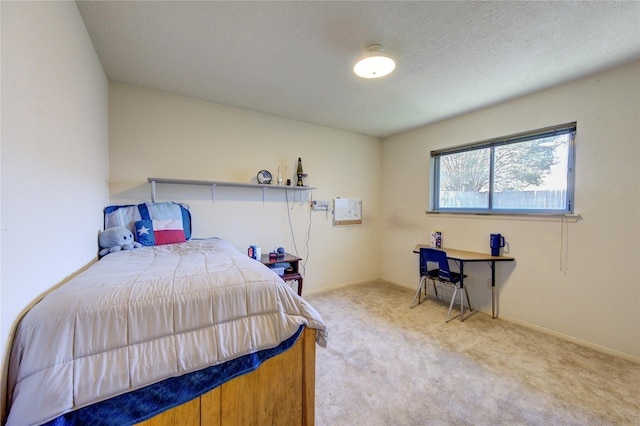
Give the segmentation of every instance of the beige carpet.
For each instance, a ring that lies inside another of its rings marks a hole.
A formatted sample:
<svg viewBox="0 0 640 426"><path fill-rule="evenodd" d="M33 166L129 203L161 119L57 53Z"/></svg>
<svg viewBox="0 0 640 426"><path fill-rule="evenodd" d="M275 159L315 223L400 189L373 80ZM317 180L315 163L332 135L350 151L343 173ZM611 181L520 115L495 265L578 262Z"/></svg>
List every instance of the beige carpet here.
<svg viewBox="0 0 640 426"><path fill-rule="evenodd" d="M640 425L640 365L586 348L549 335L476 312L461 323L458 318L444 324L448 303L430 299L414 309L408 309L414 294L411 290L380 281L333 290L306 297L319 312L328 325L329 341L327 348L317 348L316 403L316 425L537 425Z"/></svg>

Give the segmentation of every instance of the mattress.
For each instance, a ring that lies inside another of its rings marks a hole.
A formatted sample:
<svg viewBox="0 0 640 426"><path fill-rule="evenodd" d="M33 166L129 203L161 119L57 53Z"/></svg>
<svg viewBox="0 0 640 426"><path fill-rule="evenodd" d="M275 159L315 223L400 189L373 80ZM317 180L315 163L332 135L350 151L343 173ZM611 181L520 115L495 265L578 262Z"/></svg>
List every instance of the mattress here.
<svg viewBox="0 0 640 426"><path fill-rule="evenodd" d="M241 253L225 240L205 239L176 244L146 247L112 253L49 294L34 306L19 323L11 350L8 377L9 425L42 424L74 411L175 378L278 347L299 332L301 325L317 329L317 343L325 347L327 340L327 329L319 313L265 266Z"/></svg>

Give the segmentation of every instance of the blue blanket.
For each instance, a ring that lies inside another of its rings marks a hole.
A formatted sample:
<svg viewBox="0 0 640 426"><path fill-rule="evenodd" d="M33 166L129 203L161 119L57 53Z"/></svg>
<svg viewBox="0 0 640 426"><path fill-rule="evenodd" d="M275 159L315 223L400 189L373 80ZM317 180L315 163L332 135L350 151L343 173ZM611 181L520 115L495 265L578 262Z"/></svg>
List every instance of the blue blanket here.
<svg viewBox="0 0 640 426"><path fill-rule="evenodd" d="M98 426L132 425L148 419L168 409L178 406L208 392L213 389L234 378L255 370L265 361L291 348L298 338L304 327L302 325L293 336L274 348L260 351L227 362L223 364L213 366L178 377L170 378L149 386L85 407L67 413L45 424L49 426L83 426L87 425Z"/></svg>

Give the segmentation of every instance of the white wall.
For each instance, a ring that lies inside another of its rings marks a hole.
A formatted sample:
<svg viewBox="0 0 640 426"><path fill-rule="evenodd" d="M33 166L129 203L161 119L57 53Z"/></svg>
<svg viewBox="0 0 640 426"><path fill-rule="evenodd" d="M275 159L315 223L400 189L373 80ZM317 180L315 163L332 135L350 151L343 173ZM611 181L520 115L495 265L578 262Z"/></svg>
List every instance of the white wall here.
<svg viewBox="0 0 640 426"><path fill-rule="evenodd" d="M102 210L108 199L108 83L74 2L3 2L1 6L2 89L1 170L1 264L0 287L1 309L1 341L4 366L10 333L20 313L41 294L94 259L97 254L97 234L102 225Z"/></svg>
<svg viewBox="0 0 640 426"><path fill-rule="evenodd" d="M383 141L383 188L384 212L382 241L389 260L382 265L382 278L414 289L418 283L417 256L411 252L416 243L428 243L429 230L442 230L444 246L487 252L489 233L501 232L505 236L516 262L497 266L497 286L500 316L560 335L575 341L635 360L640 360L640 230L639 226L640 208L640 62L631 64L508 102L392 137ZM575 211L583 217L576 223L562 223L558 221L528 221L501 218L436 216L424 214L428 207L430 151L438 149L563 123L577 120ZM469 289L474 306L490 314L489 267L480 264L464 269L469 275Z"/></svg>
<svg viewBox="0 0 640 426"><path fill-rule="evenodd" d="M289 252L297 252L306 262L304 292L374 279L380 276L378 247L380 223L381 143L379 139L179 96L163 92L112 82L110 88L110 161L111 200L113 204L142 202L150 200L150 186L146 178L154 177L251 183L260 169L268 169L276 179L278 166L282 167L284 179L293 178L297 158L301 157L311 187L317 187L304 203L287 201L283 192L268 191L263 204L261 191L255 189L217 188L215 204L211 198L211 190L206 186L158 185L157 201L172 200L190 204L193 217L195 237L222 237L244 252L250 243L260 245L264 252L282 245ZM309 210L310 199L331 200L336 197L360 198L363 202L363 225L348 227L333 227L330 213Z"/></svg>

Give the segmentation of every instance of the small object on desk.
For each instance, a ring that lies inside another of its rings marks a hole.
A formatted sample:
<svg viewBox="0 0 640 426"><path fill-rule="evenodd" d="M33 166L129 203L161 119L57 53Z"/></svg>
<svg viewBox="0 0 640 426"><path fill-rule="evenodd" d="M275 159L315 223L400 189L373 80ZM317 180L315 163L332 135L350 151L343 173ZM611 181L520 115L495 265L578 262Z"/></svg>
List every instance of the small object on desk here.
<svg viewBox="0 0 640 426"><path fill-rule="evenodd" d="M490 234L490 241L491 255L494 256L500 256L500 248L504 247L505 245L505 241L504 237L500 234Z"/></svg>
<svg viewBox="0 0 640 426"><path fill-rule="evenodd" d="M276 252L270 252L269 255L269 260L272 261L276 260L278 256L278 253Z"/></svg>
<svg viewBox="0 0 640 426"><path fill-rule="evenodd" d="M431 233L430 243L431 247L437 248L441 248L442 246L442 232L440 231L436 231L432 230Z"/></svg>

